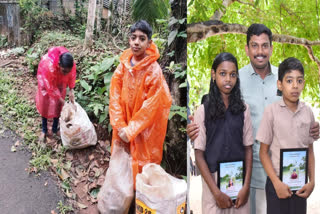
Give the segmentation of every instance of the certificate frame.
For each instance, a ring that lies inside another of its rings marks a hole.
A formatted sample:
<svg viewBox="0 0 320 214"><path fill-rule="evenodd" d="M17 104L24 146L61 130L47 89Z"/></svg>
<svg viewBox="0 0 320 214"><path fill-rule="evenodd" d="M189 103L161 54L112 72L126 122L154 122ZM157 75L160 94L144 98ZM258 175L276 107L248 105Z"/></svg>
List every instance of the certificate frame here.
<svg viewBox="0 0 320 214"><path fill-rule="evenodd" d="M233 202L235 202L239 192L243 186L244 185L245 173L245 164L244 160L236 160L232 161L224 161L218 162L217 179L217 184L219 189L224 193L230 197Z"/></svg>
<svg viewBox="0 0 320 214"><path fill-rule="evenodd" d="M308 148L292 148L290 149L280 149L280 171L279 176L281 181L286 184L290 187L291 191L295 192L303 187L308 181L308 163L309 159L308 154Z"/></svg>

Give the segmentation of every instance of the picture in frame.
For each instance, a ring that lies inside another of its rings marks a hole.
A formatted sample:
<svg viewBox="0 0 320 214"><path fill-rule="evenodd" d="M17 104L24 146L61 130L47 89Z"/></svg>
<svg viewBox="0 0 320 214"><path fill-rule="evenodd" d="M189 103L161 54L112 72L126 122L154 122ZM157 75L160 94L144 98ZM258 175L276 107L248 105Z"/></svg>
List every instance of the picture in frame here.
<svg viewBox="0 0 320 214"><path fill-rule="evenodd" d="M289 186L292 191L294 192L300 189L307 183L308 167L308 148L303 148L299 149L280 149L280 180Z"/></svg>
<svg viewBox="0 0 320 214"><path fill-rule="evenodd" d="M234 161L220 162L218 164L218 174L217 183L220 190L227 195L235 202L239 192L243 186L244 183L245 167L243 159L238 161Z"/></svg>

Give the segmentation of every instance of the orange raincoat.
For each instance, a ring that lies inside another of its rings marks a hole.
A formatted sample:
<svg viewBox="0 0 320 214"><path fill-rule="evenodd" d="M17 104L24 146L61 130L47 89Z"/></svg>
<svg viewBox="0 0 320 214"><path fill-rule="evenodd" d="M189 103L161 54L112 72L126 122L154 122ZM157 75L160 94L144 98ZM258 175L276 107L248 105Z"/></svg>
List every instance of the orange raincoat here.
<svg viewBox="0 0 320 214"><path fill-rule="evenodd" d="M72 69L68 74L64 75L60 70L59 63L59 59L60 55L64 53L69 52L65 47L53 47L49 49L47 54L42 57L38 67L37 77L38 81L38 88L36 96L36 106L38 111L42 117L49 118L59 118L62 109L62 105L59 100L60 98L65 99L67 86L71 89L75 88L76 72L76 66L74 62Z"/></svg>
<svg viewBox="0 0 320 214"><path fill-rule="evenodd" d="M146 50L147 56L132 67L130 61L133 55L131 49L125 50L120 58L120 64L112 76L110 94L110 103L109 107L110 121L113 128L112 146L116 140L122 141L118 134L118 128L124 128L130 143L130 152L132 156L132 165L134 182L137 174L142 171L142 167L148 163L155 163L160 164L162 159L163 145L166 133L168 118L172 100L169 89L157 60L160 56L156 45L153 42L150 47Z"/></svg>

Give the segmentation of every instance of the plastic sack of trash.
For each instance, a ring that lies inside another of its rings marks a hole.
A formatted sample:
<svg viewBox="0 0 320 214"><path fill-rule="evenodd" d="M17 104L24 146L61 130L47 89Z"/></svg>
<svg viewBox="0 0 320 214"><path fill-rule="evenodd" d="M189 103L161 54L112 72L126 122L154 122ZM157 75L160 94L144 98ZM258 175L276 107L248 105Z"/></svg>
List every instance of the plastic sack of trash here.
<svg viewBox="0 0 320 214"><path fill-rule="evenodd" d="M142 173L138 174L136 178L136 214L146 214L144 213L153 214L169 214L185 214L186 204L187 185L185 181L181 179L178 179L170 175L163 170L160 165L150 163L143 167Z"/></svg>
<svg viewBox="0 0 320 214"><path fill-rule="evenodd" d="M84 109L76 102L73 104L68 102L63 106L60 118L60 127L61 137L63 145L69 149L79 149L94 145L97 143L97 136L93 125L87 115Z"/></svg>
<svg viewBox="0 0 320 214"><path fill-rule="evenodd" d="M127 214L129 210L134 195L133 184L132 163L132 159L130 155L126 152L125 152L124 148L115 144L112 153L105 179L103 186L102 186L98 195L98 208L101 214Z"/></svg>

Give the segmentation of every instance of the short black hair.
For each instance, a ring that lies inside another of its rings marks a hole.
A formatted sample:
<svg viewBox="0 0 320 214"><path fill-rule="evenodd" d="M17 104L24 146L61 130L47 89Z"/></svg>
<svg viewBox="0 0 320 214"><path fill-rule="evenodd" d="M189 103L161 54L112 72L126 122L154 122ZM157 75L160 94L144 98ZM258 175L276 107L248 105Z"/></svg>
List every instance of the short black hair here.
<svg viewBox="0 0 320 214"><path fill-rule="evenodd" d="M264 33L268 35L270 41L270 45L272 45L272 33L270 29L263 24L259 24L255 23L253 24L248 28L247 33L247 44L249 47L249 42L252 36L254 35L259 36Z"/></svg>
<svg viewBox="0 0 320 214"><path fill-rule="evenodd" d="M143 20L140 20L138 21L130 27L130 33L132 33L136 31L137 30L139 30L146 34L149 40L151 39L152 35L152 28L147 21Z"/></svg>
<svg viewBox="0 0 320 214"><path fill-rule="evenodd" d="M71 53L67 52L62 54L61 54L59 58L59 65L64 68L72 68L74 63L73 60L73 55L72 57Z"/></svg>
<svg viewBox="0 0 320 214"><path fill-rule="evenodd" d="M304 69L302 64L299 59L292 57L290 57L286 59L279 65L278 72L278 80L282 82L284 77L286 73L289 73L293 70L298 70L304 77ZM282 93L279 89L277 92L278 97L282 95Z"/></svg>

